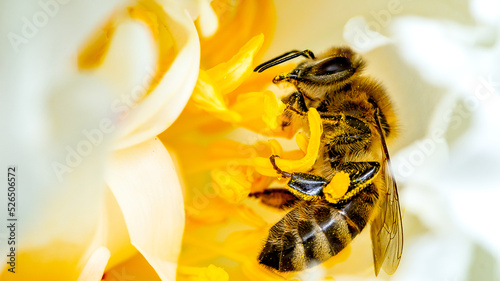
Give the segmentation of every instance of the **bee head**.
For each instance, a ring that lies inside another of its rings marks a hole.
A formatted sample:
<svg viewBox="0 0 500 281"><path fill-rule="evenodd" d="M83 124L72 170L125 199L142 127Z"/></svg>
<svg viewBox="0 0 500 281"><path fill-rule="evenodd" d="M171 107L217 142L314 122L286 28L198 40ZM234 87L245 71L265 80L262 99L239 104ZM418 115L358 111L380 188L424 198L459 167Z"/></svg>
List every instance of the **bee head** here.
<svg viewBox="0 0 500 281"><path fill-rule="evenodd" d="M364 63L360 56L347 47L342 47L338 48L333 48L322 54L316 57L311 51L307 50L301 52L297 51L292 51L258 66L254 71L261 72L268 68L299 56L303 56L307 58L289 73L276 76L273 81L274 83L289 82L293 84L298 88L324 87L325 86L331 89L338 89L351 81L353 77L361 72L364 66Z"/></svg>
<svg viewBox="0 0 500 281"><path fill-rule="evenodd" d="M287 80L300 88L305 87L317 87L326 86L331 87L335 85L337 89L350 82L355 74L360 73L364 65L364 63L359 55L355 53L349 48L344 47L342 48L333 48L321 55L313 59L309 59L302 62L293 70L287 75L275 78L273 82L278 83L283 80Z"/></svg>
<svg viewBox="0 0 500 281"><path fill-rule="evenodd" d="M348 79L352 76L364 66L364 64L360 57L349 48L333 48L316 58L307 60L301 63L291 72L297 75L294 79L308 83L316 84L320 85L340 83Z"/></svg>

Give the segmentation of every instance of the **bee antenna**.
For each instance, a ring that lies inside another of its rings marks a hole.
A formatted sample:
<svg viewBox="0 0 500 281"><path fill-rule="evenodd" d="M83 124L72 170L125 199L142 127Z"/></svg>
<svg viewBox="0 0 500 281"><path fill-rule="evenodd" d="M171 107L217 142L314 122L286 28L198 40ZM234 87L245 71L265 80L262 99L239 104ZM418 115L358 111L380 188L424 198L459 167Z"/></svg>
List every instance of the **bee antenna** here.
<svg viewBox="0 0 500 281"><path fill-rule="evenodd" d="M312 51L305 49L307 50L302 51L294 50L287 52L279 56L261 64L257 66L254 70L254 72L262 72L267 69L274 66L295 58L301 56L303 56L310 59L315 59L314 53Z"/></svg>

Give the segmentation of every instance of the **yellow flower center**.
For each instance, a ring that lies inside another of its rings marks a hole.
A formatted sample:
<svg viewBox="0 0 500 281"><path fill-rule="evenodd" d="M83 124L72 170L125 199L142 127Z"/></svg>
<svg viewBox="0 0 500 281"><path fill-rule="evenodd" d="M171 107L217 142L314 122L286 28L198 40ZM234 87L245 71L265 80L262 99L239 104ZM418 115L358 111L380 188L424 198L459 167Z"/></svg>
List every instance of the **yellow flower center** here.
<svg viewBox="0 0 500 281"><path fill-rule="evenodd" d="M299 122L292 121L290 126L282 125L287 123L283 113L287 107L274 92L273 79L277 72L289 72L292 65L278 65L270 72L256 74L252 71L265 43L263 34L256 34L236 51L223 52L226 48L241 39L238 35L247 33L241 26L226 24L237 17L220 6L222 1L213 1L216 13L224 10L224 17L219 17L219 29L212 38L201 38L202 55L200 72L194 92L183 113L173 125L159 136L169 150L176 153L185 184L186 227L180 259L179 274L209 280L198 273L226 278L224 274L220 274L206 265L211 263L223 267L234 280L283 280L282 276L265 268L256 261L271 226L284 215L261 207L256 200L249 199L249 194L265 191L269 187L284 186L287 182L276 171L270 161L270 155L277 155L276 164L281 170L291 173L308 171L314 166L320 152L323 126L320 114L312 107L305 116L298 116ZM345 193L345 179L340 174L328 188L328 195L336 198ZM254 1L243 0L238 4L247 8L245 18L260 10L251 6L269 2L264 0ZM242 267L224 266L227 259L237 262ZM215 46L214 38L220 38L219 45ZM291 274L286 277L291 281L295 275ZM335 261L345 259L341 254ZM262 16L268 10L262 9ZM294 137L296 141L288 141Z"/></svg>
<svg viewBox="0 0 500 281"><path fill-rule="evenodd" d="M219 267L214 266L211 263L208 267L202 268L195 267L181 266L178 269L178 273L187 277L187 280L192 281L225 281L229 280L229 276L225 270Z"/></svg>

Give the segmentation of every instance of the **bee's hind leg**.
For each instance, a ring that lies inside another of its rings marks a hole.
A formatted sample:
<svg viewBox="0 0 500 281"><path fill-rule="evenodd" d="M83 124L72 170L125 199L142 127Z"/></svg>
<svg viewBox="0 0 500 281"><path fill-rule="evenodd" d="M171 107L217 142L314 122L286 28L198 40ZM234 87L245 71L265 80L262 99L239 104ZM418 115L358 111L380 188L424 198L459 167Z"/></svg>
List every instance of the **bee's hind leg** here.
<svg viewBox="0 0 500 281"><path fill-rule="evenodd" d="M368 161L366 162L347 162L343 164L338 167L338 172L343 172L349 176L349 185L346 190L345 194L340 197L336 198L329 198L330 203L341 203L346 201L357 195L368 186L373 183L373 181L378 174L380 170L380 163L373 161ZM335 178L335 174L331 182L334 182Z"/></svg>
<svg viewBox="0 0 500 281"><path fill-rule="evenodd" d="M272 155L270 158L271 163L276 171L282 176L290 179L287 185L290 192L297 197L303 200L316 200L324 197L323 189L331 182L326 179L310 173L291 173L283 171L276 165L275 158L280 156ZM367 186L371 183L380 170L380 164L377 162L348 162L339 167L338 172L345 172L349 177L349 185L346 193L341 197L331 203L340 203L351 198L356 195Z"/></svg>
<svg viewBox="0 0 500 281"><path fill-rule="evenodd" d="M283 177L290 178L288 185L288 189L292 194L301 199L306 200L311 200L318 199L323 195L322 191L324 187L328 184L328 181L322 177L315 175L307 173L291 173L283 171L276 165L275 159L279 155L272 155L270 158L271 163L276 171L278 173Z"/></svg>

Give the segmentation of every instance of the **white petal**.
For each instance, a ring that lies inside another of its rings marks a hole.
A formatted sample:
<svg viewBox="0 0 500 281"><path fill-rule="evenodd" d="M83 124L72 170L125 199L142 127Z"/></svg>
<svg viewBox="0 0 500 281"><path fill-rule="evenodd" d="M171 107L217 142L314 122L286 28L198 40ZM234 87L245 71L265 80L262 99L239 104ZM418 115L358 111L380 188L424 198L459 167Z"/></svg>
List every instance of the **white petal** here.
<svg viewBox="0 0 500 281"><path fill-rule="evenodd" d="M150 93L131 111L127 117L127 121L120 131L120 138L118 143L115 148L120 149L134 145L158 135L172 124L178 116L187 102L194 88L198 74L200 57L200 47L195 27L189 16L172 3L170 6L165 4L166 23L173 36L175 48L178 52L172 64L154 90Z"/></svg>
<svg viewBox="0 0 500 281"><path fill-rule="evenodd" d="M470 2L470 8L472 13L478 20L490 23L498 23L499 18L500 14L500 2L495 0L474 0Z"/></svg>
<svg viewBox="0 0 500 281"><path fill-rule="evenodd" d="M17 45L7 40L0 40L0 81L1 93L0 110L10 121L2 122L1 130L7 137L2 139L2 166L17 164L19 185L18 193L19 207L16 214L23 219L18 236L23 251L33 247L42 247L51 241L63 241L79 245L92 235L95 225L105 186L102 173L109 137L98 131L100 122L106 119L107 109L112 94L104 84L77 72L75 55L87 36L107 19L120 1L74 1L61 5L60 1L1 2L2 20L2 34L15 34L24 38L24 43ZM67 255L77 255L82 249L75 247L75 252ZM54 163L60 164L64 171L53 167ZM49 2L55 4L49 7L44 4Z"/></svg>
<svg viewBox="0 0 500 281"><path fill-rule="evenodd" d="M428 233L417 238L406 245L399 269L393 276L394 280L406 280L410 281L431 280L452 280L463 281L467 280L468 266L472 249L470 242L464 235L459 232L454 233L450 232L443 234Z"/></svg>
<svg viewBox="0 0 500 281"><path fill-rule="evenodd" d="M491 223L493 219L490 214L500 214L500 207L497 202L500 195L498 188L488 188L480 187L479 190L460 190L450 193L451 208L451 212L454 216L454 219L458 221L462 231L470 235L480 244L486 249L494 254L496 259L500 261L500 242L497 237L500 237L500 227L495 223Z"/></svg>
<svg viewBox="0 0 500 281"><path fill-rule="evenodd" d="M115 152L108 177L108 183L123 212L132 243L143 255L154 268L162 280L174 280L184 226L184 209L182 193L178 176L170 156L160 141L155 138L135 146Z"/></svg>
<svg viewBox="0 0 500 281"><path fill-rule="evenodd" d="M133 256L138 254L136 249L130 242L130 238L122 211L110 189L106 188L104 204L99 211L98 223L93 237L90 243L89 243L87 252L83 254L80 263L85 262L92 255L96 248L104 245L112 255L108 262L107 268L111 268L129 259Z"/></svg>
<svg viewBox="0 0 500 281"><path fill-rule="evenodd" d="M105 247L98 247L92 255L88 261L78 279L78 281L83 281L102 280L103 273L110 256L109 250Z"/></svg>
<svg viewBox="0 0 500 281"><path fill-rule="evenodd" d="M371 50L389 43L392 41L388 38L375 31L371 30L369 25L364 17L353 17L346 23L344 27L344 31L343 35L344 39L354 51L361 53L365 53Z"/></svg>
<svg viewBox="0 0 500 281"><path fill-rule="evenodd" d="M113 92L118 94L110 104L109 109L119 118L121 114L125 114L134 107L146 93L155 72L157 57L157 48L150 30L141 21L128 19L120 22L113 34L112 41L103 63L92 73L99 78L110 83L113 88ZM128 122L126 118L121 122Z"/></svg>
<svg viewBox="0 0 500 281"><path fill-rule="evenodd" d="M209 0L198 0L199 7L200 13L198 20L199 20L199 25L201 32L204 37L208 37L212 35L217 31L218 25L218 20L217 16L211 6Z"/></svg>

